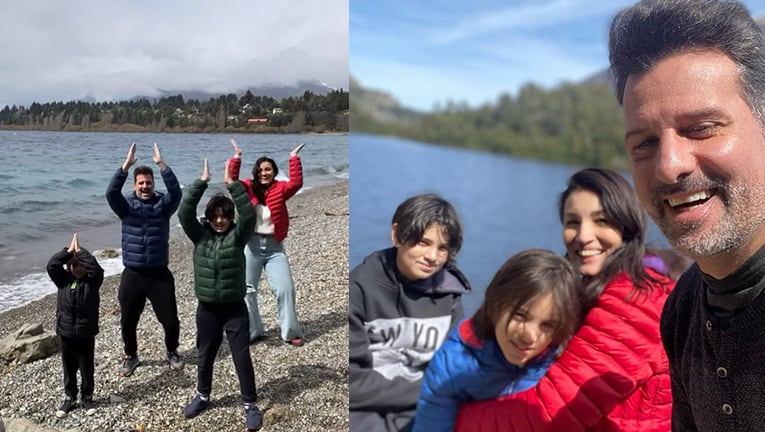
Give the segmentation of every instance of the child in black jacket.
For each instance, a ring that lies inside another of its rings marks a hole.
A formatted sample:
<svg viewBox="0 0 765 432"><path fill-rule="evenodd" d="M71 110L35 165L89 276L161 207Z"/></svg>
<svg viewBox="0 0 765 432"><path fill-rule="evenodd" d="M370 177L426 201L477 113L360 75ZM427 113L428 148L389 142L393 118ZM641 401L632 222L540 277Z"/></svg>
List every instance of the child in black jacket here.
<svg viewBox="0 0 765 432"><path fill-rule="evenodd" d="M61 419L76 407L77 385L77 370L81 372L81 404L87 415L91 415L96 412L93 401L94 383L94 359L95 337L98 332L99 304L99 290L103 282L104 272L95 258L86 250L79 246L78 236L75 232L68 247L54 254L48 262L47 273L58 289L56 319L56 332L60 338L64 377L65 398L55 415Z"/></svg>

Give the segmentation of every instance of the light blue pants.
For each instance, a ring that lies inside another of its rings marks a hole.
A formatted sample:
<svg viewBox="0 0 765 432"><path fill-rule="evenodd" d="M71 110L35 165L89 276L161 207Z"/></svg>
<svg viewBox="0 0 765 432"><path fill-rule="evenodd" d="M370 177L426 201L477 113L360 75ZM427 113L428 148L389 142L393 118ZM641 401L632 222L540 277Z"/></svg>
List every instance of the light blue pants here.
<svg viewBox="0 0 765 432"><path fill-rule="evenodd" d="M253 234L245 248L247 293L245 299L249 315L249 335L251 340L257 337L263 336L265 332L258 308L258 286L261 274L264 269L271 289L276 296L278 317L281 329L281 338L286 341L296 338L304 338L296 315L295 302L295 291L290 268L282 243L276 241L274 237L270 235Z"/></svg>

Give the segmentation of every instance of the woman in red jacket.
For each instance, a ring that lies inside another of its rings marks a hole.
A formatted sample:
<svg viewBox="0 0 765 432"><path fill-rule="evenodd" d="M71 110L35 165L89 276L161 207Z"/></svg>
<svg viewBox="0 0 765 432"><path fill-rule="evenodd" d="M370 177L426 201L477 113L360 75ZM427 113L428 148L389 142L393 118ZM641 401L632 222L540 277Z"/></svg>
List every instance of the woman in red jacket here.
<svg viewBox="0 0 765 432"><path fill-rule="evenodd" d="M233 180L238 180L243 183L256 212L256 226L245 249L247 293L245 299L248 308L250 323L249 330L251 343L266 336L259 312L257 298L259 278L265 268L271 290L276 294L278 318L280 322L282 340L294 346L301 346L304 342L304 337L297 318L295 306L295 291L290 268L283 244L288 232L289 219L286 201L297 193L303 185L302 166L298 153L305 144L300 144L290 153L289 164L289 179L285 181L274 179L278 173L278 167L273 159L266 157L258 158L253 167L253 179L239 179L242 152L234 140L230 140L235 153L233 158L229 160L229 172Z"/></svg>
<svg viewBox="0 0 765 432"><path fill-rule="evenodd" d="M670 431L671 395L667 358L661 344L659 321L662 308L674 281L644 266L646 227L646 216L631 185L615 171L600 169L585 169L574 174L560 198L559 210L567 256L577 268L585 281L584 298L589 310L581 326L558 359L535 387L525 392L493 400L463 404L455 431Z"/></svg>

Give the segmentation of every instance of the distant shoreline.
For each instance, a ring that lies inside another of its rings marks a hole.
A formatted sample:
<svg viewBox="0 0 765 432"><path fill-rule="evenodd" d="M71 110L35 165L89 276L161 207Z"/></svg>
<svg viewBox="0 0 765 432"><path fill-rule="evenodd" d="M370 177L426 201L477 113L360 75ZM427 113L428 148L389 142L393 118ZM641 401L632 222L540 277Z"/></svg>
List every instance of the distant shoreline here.
<svg viewBox="0 0 765 432"><path fill-rule="evenodd" d="M215 128L197 128L193 127L179 128L160 128L154 129L131 124L124 124L120 125L112 125L86 128L71 126L62 128L42 127L31 128L27 126L5 125L0 125L0 130L11 131L34 131L57 132L103 132L107 133L111 132L134 133L186 133L193 134L197 133L222 134L226 133L239 134L273 134L280 135L301 134L324 135L346 135L350 132L346 130L338 130L318 131L310 129L291 131L284 130L283 128L277 128L264 126L244 127L237 128L229 127L223 129Z"/></svg>

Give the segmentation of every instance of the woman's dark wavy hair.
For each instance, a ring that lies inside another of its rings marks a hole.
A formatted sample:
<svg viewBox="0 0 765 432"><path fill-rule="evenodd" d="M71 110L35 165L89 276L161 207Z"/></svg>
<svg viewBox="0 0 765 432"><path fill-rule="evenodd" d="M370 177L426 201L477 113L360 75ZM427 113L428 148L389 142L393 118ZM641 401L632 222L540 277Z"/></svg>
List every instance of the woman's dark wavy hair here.
<svg viewBox="0 0 765 432"><path fill-rule="evenodd" d="M528 302L548 293L552 293L556 314L555 320L557 325L553 333L551 345L559 345L567 340L578 328L582 314L582 304L580 294L580 278L570 261L550 251L542 249L531 249L519 253L507 260L494 276L487 288L481 305L472 317L472 326L478 338L484 341L495 338L495 326L505 313L510 312L510 316L524 307Z"/></svg>
<svg viewBox="0 0 765 432"><path fill-rule="evenodd" d="M398 206L392 218L392 224L396 224L395 238L400 244L413 245L421 240L426 230L433 224L441 225L448 240L449 257L447 261L453 265L456 255L462 246L462 226L456 210L451 203L435 194L423 194L410 197Z"/></svg>
<svg viewBox="0 0 765 432"><path fill-rule="evenodd" d="M207 221L212 221L216 214L216 210L220 207L223 211L223 215L233 222L235 215L235 207L233 201L222 193L218 193L209 199L204 214Z"/></svg>
<svg viewBox="0 0 765 432"><path fill-rule="evenodd" d="M626 273L634 283L634 292L638 293L642 290L650 290L655 280L646 272L642 261L646 251L647 217L635 191L625 178L613 170L596 168L587 168L579 171L571 176L566 189L560 196L558 206L560 222L564 222L565 202L573 192L583 190L590 191L599 198L605 220L622 235L622 246L606 259L600 274L582 279L585 283L584 294L585 304L588 309L595 303L606 285L620 272Z"/></svg>
<svg viewBox="0 0 765 432"><path fill-rule="evenodd" d="M738 1L694 0L643 0L617 14L612 21L609 36L609 57L619 104L623 103L626 81L630 75L642 73L651 69L660 61L670 55L702 49L715 50L726 55L735 62L739 75L739 83L742 94L760 123L765 125L765 63L763 33L745 6Z"/></svg>
<svg viewBox="0 0 765 432"><path fill-rule="evenodd" d="M260 166L264 161L270 163L273 168L274 172L274 179L279 171L276 162L272 159L268 157L264 156L257 159L252 169L253 180L251 183L252 190L258 200L261 204L265 205L265 193L267 189L262 186L258 179L258 170Z"/></svg>

